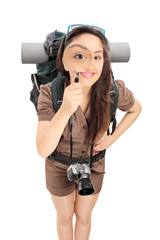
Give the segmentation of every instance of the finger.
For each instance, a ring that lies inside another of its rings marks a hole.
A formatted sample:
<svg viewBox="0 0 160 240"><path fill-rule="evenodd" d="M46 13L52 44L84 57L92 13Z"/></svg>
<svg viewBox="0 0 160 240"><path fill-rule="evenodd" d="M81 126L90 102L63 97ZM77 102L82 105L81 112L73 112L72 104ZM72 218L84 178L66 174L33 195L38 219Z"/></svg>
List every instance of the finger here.
<svg viewBox="0 0 160 240"><path fill-rule="evenodd" d="M74 99L74 103L79 105L79 103L82 104L83 102L83 97L79 96L78 96Z"/></svg>
<svg viewBox="0 0 160 240"><path fill-rule="evenodd" d="M78 95L83 95L82 92L82 90L80 89L72 89L71 92L73 95L73 96Z"/></svg>
<svg viewBox="0 0 160 240"><path fill-rule="evenodd" d="M99 150L101 147L101 145L99 144L95 146L94 149L95 151L99 151Z"/></svg>
<svg viewBox="0 0 160 240"><path fill-rule="evenodd" d="M98 148L94 149L97 153L98 152L106 149L106 147L102 145L101 144Z"/></svg>
<svg viewBox="0 0 160 240"><path fill-rule="evenodd" d="M71 89L82 88L82 84L78 82L78 83L77 83L74 82L70 84L70 87Z"/></svg>
<svg viewBox="0 0 160 240"><path fill-rule="evenodd" d="M97 145L96 143L94 149L97 151L99 151L104 148L104 142L102 138L100 141L99 139L99 144L97 141Z"/></svg>

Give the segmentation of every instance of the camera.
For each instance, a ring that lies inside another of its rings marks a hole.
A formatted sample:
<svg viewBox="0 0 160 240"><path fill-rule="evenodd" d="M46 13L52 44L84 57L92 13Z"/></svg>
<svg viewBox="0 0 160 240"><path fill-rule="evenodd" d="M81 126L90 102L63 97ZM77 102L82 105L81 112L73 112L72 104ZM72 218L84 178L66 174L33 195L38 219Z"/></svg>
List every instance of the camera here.
<svg viewBox="0 0 160 240"><path fill-rule="evenodd" d="M78 178L78 192L79 194L84 196L85 195L89 195L93 193L94 192L94 188L91 182L90 173L91 175L91 170L89 164L85 164L74 163L76 164L71 164L67 170L67 176L69 181L71 181L76 178Z"/></svg>

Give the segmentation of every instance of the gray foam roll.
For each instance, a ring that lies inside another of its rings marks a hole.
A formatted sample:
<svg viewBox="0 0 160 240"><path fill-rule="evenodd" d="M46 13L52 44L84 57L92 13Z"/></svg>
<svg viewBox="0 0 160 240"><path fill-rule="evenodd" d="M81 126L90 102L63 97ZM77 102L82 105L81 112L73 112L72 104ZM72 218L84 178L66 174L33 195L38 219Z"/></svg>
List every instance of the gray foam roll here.
<svg viewBox="0 0 160 240"><path fill-rule="evenodd" d="M21 52L21 57L22 63L27 64L35 64L42 63L48 61L48 55L45 50L43 43L22 43Z"/></svg>
<svg viewBox="0 0 160 240"><path fill-rule="evenodd" d="M23 64L35 64L42 63L48 61L48 56L45 50L44 45L43 43L22 43L21 52L21 60ZM111 62L128 62L130 58L130 47L128 43L126 42L116 42L112 43L109 43L110 48L110 52L109 53L111 58Z"/></svg>
<svg viewBox="0 0 160 240"><path fill-rule="evenodd" d="M126 42L112 42L114 43L109 43L110 51L111 62L128 62L130 58L130 47L128 43Z"/></svg>

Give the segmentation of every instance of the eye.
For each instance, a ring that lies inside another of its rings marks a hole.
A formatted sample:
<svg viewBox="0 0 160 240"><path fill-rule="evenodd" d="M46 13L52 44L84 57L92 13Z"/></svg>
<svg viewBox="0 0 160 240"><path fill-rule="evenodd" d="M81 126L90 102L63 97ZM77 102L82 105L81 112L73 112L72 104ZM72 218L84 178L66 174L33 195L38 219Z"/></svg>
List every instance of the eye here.
<svg viewBox="0 0 160 240"><path fill-rule="evenodd" d="M85 56L82 54L78 54L74 57L77 59L85 59Z"/></svg>
<svg viewBox="0 0 160 240"><path fill-rule="evenodd" d="M94 57L96 60L100 60L102 58L100 56L96 56Z"/></svg>

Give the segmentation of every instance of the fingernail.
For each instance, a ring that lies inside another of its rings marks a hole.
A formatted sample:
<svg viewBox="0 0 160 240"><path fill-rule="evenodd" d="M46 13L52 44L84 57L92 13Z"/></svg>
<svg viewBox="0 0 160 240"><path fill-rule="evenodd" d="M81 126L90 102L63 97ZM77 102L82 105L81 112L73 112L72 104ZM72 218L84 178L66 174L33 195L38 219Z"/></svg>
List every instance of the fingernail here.
<svg viewBox="0 0 160 240"><path fill-rule="evenodd" d="M93 153L94 152L97 150L93 149Z"/></svg>

